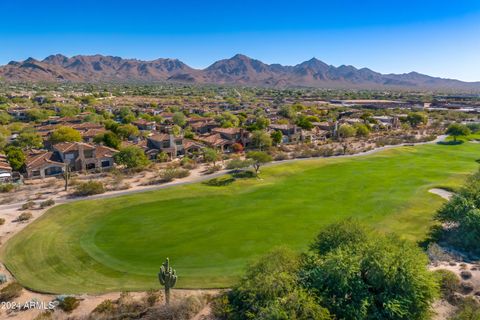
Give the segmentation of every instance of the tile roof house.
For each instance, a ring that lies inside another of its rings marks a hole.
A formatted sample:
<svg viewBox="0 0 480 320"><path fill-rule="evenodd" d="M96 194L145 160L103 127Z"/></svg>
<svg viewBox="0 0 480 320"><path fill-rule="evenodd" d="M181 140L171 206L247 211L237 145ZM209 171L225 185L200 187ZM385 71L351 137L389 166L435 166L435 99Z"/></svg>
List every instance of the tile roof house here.
<svg viewBox="0 0 480 320"><path fill-rule="evenodd" d="M146 152L150 159L154 159L158 153L163 152L167 153L170 157L172 159L182 155L192 155L200 151L204 146L199 143L192 140L185 139L182 137L176 137L171 134L164 134L155 134L147 138L147 146L148 150Z"/></svg>
<svg viewBox="0 0 480 320"><path fill-rule="evenodd" d="M53 151L33 151L27 156L26 167L26 174L27 178L44 178L49 176L53 176L61 174L67 164L71 171L84 171L100 169L109 169L113 167L114 163L113 156L118 151L104 146L87 144L82 142L66 142L53 145Z"/></svg>
<svg viewBox="0 0 480 320"><path fill-rule="evenodd" d="M269 124L269 129L275 131L281 131L283 136L282 138L282 142L285 143L290 143L297 142L301 140L301 131L296 125L290 124L271 124L270 126Z"/></svg>
<svg viewBox="0 0 480 320"><path fill-rule="evenodd" d="M148 121L144 119L139 119L137 120L132 122L132 124L136 126L139 130L155 130L156 128L156 122L154 121Z"/></svg>
<svg viewBox="0 0 480 320"><path fill-rule="evenodd" d="M2 154L0 154L0 182L5 182L10 181L10 180L12 176L12 169L10 165L7 160L6 156Z"/></svg>
<svg viewBox="0 0 480 320"><path fill-rule="evenodd" d="M44 178L50 176L54 176L59 175L64 171L65 166L54 152L42 151L33 151L27 155L26 164L26 178Z"/></svg>
<svg viewBox="0 0 480 320"><path fill-rule="evenodd" d="M215 128L210 131L214 134L219 134L221 138L229 141L233 143L239 143L245 146L249 143L249 132L245 130L242 128L223 128L217 127L219 128Z"/></svg>

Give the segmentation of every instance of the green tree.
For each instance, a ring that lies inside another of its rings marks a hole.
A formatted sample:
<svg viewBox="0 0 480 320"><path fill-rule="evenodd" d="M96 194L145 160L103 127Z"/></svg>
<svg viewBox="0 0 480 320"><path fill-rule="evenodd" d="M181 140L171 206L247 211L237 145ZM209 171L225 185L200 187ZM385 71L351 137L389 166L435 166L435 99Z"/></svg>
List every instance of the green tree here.
<svg viewBox="0 0 480 320"><path fill-rule="evenodd" d="M252 133L251 141L252 139L252 144L257 148L261 150L272 145L272 138L265 132L261 130L257 130Z"/></svg>
<svg viewBox="0 0 480 320"><path fill-rule="evenodd" d="M173 123L181 127L185 126L186 122L186 118L184 113L182 112L176 112L173 114L172 121Z"/></svg>
<svg viewBox="0 0 480 320"><path fill-rule="evenodd" d="M213 163L214 168L216 166L216 162L220 160L221 159L221 155L219 151L215 149L211 148L205 148L203 151L203 157L205 162L209 163Z"/></svg>
<svg viewBox="0 0 480 320"><path fill-rule="evenodd" d="M283 135L281 131L280 130L276 130L272 132L270 136L274 145L277 145L281 143L283 138Z"/></svg>
<svg viewBox="0 0 480 320"><path fill-rule="evenodd" d="M447 243L451 246L463 251L468 254L479 255L480 251L478 244L480 241L480 209L478 209L480 204L480 172L469 177L464 187L437 211L435 218L441 225L449 225L449 228L434 228L434 236Z"/></svg>
<svg viewBox="0 0 480 320"><path fill-rule="evenodd" d="M137 137L138 137L140 133L139 129L135 126L131 124L125 124L117 127L115 133L121 138L125 140L130 138Z"/></svg>
<svg viewBox="0 0 480 320"><path fill-rule="evenodd" d="M109 148L119 149L121 145L121 141L117 135L111 131L107 131L107 132L98 135L94 138L94 142L98 143L102 143L106 146L111 147Z"/></svg>
<svg viewBox="0 0 480 320"><path fill-rule="evenodd" d="M472 133L471 132L470 129L466 126L462 124L458 123L453 123L452 125L451 123L446 131L446 134L453 136L455 142L457 141L457 137L462 136L467 136Z"/></svg>
<svg viewBox="0 0 480 320"><path fill-rule="evenodd" d="M311 130L313 128L313 124L312 123L309 119L308 117L302 115L298 117L296 121L296 125L297 125L303 129L307 130Z"/></svg>
<svg viewBox="0 0 480 320"><path fill-rule="evenodd" d="M14 145L24 149L27 148L41 148L43 145L43 140L41 136L36 133L32 131L27 130L20 133L15 141Z"/></svg>
<svg viewBox="0 0 480 320"><path fill-rule="evenodd" d="M288 105L285 105L281 107L279 111L279 115L280 115L286 118L290 119L294 119L296 116L296 112L292 107Z"/></svg>
<svg viewBox="0 0 480 320"><path fill-rule="evenodd" d="M61 106L58 114L62 117L72 117L77 115L80 113L80 109L78 107L69 105L64 105L66 106Z"/></svg>
<svg viewBox="0 0 480 320"><path fill-rule="evenodd" d="M427 270L428 259L417 245L392 235L382 235L355 223L348 221L331 225L321 232L312 246L311 255L306 257L301 273L304 285L316 295L317 299L323 303L337 319L421 320L429 318L431 304L439 293L438 283L434 274Z"/></svg>
<svg viewBox="0 0 480 320"><path fill-rule="evenodd" d="M226 294L228 307L221 310L215 310L217 314L228 319L256 319L287 320L291 319L304 320L314 319L319 320L331 319L329 312L315 301L311 294L307 293L299 284L298 274L300 266L299 256L291 250L286 248L277 248L261 257L258 261L247 268L246 274L234 288Z"/></svg>
<svg viewBox="0 0 480 320"><path fill-rule="evenodd" d="M0 124L3 125L9 124L11 122L12 118L8 113L4 111L0 111Z"/></svg>
<svg viewBox="0 0 480 320"><path fill-rule="evenodd" d="M63 142L78 142L82 140L82 137L80 133L76 130L70 127L65 126L61 126L51 133L50 138L49 137L51 144L55 144Z"/></svg>
<svg viewBox="0 0 480 320"><path fill-rule="evenodd" d="M338 129L338 136L342 139L343 139L355 136L356 132L356 130L353 126L346 124L342 124Z"/></svg>
<svg viewBox="0 0 480 320"><path fill-rule="evenodd" d="M265 164L272 161L273 159L268 153L260 151L252 151L247 153L246 157L249 159L253 160L253 167L255 170L256 174L260 173L259 172L260 167Z"/></svg>
<svg viewBox="0 0 480 320"><path fill-rule="evenodd" d="M8 147L6 150L6 154L7 160L14 171L20 171L24 167L26 159L25 155L21 149L17 147Z"/></svg>
<svg viewBox="0 0 480 320"><path fill-rule="evenodd" d="M264 116L257 116L256 120L255 121L249 128L250 131L261 130L263 130L267 128L270 124L270 120Z"/></svg>
<svg viewBox="0 0 480 320"><path fill-rule="evenodd" d="M49 116L54 115L54 113L48 110L37 108L32 108L26 111L26 116L29 121L39 121L46 120Z"/></svg>
<svg viewBox="0 0 480 320"><path fill-rule="evenodd" d="M428 118L424 113L416 112L412 112L407 115L406 120L413 128L416 128L420 125L425 124L428 122Z"/></svg>
<svg viewBox="0 0 480 320"><path fill-rule="evenodd" d="M114 159L116 163L124 165L129 169L134 168L141 168L147 166L150 162L141 148L134 146L128 146L124 148L114 155Z"/></svg>
<svg viewBox="0 0 480 320"><path fill-rule="evenodd" d="M354 127L356 131L356 136L359 137L367 137L370 133L370 129L366 124L360 123L358 123L354 125Z"/></svg>
<svg viewBox="0 0 480 320"><path fill-rule="evenodd" d="M240 123L240 121L238 117L229 112L225 112L220 115L221 116L216 117L216 121L219 122L221 127L225 128L234 127L238 127Z"/></svg>

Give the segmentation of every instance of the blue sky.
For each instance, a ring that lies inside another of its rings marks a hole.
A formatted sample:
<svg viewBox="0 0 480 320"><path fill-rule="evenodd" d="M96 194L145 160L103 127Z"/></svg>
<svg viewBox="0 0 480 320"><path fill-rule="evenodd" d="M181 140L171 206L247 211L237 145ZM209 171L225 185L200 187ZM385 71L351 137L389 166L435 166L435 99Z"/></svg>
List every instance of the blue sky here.
<svg viewBox="0 0 480 320"><path fill-rule="evenodd" d="M134 1L70 0L18 1L2 0L0 6L0 64L31 57L42 59L50 54L59 53L67 55L101 53L129 58L152 59L163 57L178 58L193 67L202 68L219 59L242 53L268 63L295 64L314 57L334 65L349 64L359 67L367 67L383 73L400 73L416 71L432 75L480 82L480 0L417 0L309 1L305 0L279 1L158 1L138 0Z"/></svg>

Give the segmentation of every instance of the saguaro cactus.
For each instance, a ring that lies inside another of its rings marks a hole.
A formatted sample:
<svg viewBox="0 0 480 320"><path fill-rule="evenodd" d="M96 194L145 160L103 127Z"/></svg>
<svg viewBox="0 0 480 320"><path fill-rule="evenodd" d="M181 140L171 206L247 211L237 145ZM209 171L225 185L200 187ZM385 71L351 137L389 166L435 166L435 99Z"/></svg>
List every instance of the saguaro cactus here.
<svg viewBox="0 0 480 320"><path fill-rule="evenodd" d="M172 268L170 267L169 262L169 258L166 258L166 260L162 265L158 274L158 277L161 285L163 285L165 289L165 294L166 304L168 305L170 301L170 289L174 287L176 283L177 279L176 271Z"/></svg>

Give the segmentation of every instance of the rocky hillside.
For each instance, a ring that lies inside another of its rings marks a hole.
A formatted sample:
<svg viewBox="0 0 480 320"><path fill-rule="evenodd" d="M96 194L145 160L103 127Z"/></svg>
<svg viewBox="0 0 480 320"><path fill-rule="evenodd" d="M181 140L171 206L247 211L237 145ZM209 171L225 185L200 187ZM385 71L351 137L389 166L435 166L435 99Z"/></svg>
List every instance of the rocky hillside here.
<svg viewBox="0 0 480 320"><path fill-rule="evenodd" d="M332 66L314 58L294 66L285 66L278 64L267 64L240 54L228 59L219 60L203 70L195 69L176 59L158 59L150 61L144 61L110 56L94 55L89 56L81 55L69 57L58 54L47 57L41 61L31 58L19 62L13 61L4 66L0 66L0 77L9 81L62 81L85 82L174 82L247 85L256 86L291 87L360 88L452 89L457 90L480 90L480 82L464 82L456 80L433 77L413 72L406 74L382 74L366 68L358 69L352 66L343 65L338 67Z"/></svg>

